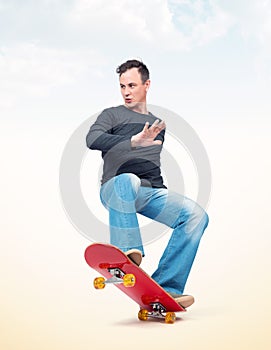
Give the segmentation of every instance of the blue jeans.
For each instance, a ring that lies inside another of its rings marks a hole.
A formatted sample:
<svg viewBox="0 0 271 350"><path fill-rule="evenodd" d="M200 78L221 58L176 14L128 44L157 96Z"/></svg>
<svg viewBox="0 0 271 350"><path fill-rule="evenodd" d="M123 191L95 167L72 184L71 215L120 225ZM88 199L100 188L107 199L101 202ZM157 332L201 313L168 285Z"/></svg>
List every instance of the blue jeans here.
<svg viewBox="0 0 271 350"><path fill-rule="evenodd" d="M137 213L162 223L173 229L172 233L167 246L159 262L157 270L153 273L152 278L167 291L179 294L183 294L184 288L189 274L203 233L208 224L208 217L205 211L197 204L191 200L181 195L163 188L154 188L141 186L140 180L135 174L125 173L111 179L101 186L100 196L103 204L109 212L110 238L110 242L125 252L133 248L140 249L144 257L144 251L137 217Z"/></svg>

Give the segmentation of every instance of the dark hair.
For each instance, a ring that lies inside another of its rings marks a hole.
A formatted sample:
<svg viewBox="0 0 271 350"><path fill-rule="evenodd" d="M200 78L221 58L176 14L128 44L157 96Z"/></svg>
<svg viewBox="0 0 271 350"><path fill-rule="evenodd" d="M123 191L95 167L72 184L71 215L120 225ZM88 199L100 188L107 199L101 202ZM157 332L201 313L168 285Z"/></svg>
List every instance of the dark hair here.
<svg viewBox="0 0 271 350"><path fill-rule="evenodd" d="M138 68L138 72L140 73L142 82L144 84L149 78L149 71L146 65L142 62L134 59L135 60L129 60L124 63L121 64L116 70L116 71L119 75L120 76L128 70L132 68Z"/></svg>

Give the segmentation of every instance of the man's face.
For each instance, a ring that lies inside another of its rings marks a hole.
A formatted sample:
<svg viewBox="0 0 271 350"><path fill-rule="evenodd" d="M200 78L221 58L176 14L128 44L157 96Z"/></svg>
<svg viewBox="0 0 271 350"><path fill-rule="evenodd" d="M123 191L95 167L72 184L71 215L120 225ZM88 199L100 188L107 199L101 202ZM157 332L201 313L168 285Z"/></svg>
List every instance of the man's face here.
<svg viewBox="0 0 271 350"><path fill-rule="evenodd" d="M140 73L139 73L137 68L131 68L121 75L119 79L120 83L121 93L125 103L127 107L131 107L130 108L135 106L139 103L146 103L146 96L148 89L150 85L150 80L148 80L144 83L142 83L142 81Z"/></svg>

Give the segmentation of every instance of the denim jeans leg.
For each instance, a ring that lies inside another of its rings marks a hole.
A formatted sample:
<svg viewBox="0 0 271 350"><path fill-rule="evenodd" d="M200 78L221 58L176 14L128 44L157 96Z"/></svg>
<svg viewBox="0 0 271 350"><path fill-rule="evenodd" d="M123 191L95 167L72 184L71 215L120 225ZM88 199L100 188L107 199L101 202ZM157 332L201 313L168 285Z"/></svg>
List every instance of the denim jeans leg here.
<svg viewBox="0 0 271 350"><path fill-rule="evenodd" d="M126 251L132 248L139 249L144 256L144 252L135 206L135 202L140 185L140 179L134 174L125 173L115 177L106 182L101 188L100 195L103 205L108 209L109 213L110 237L110 243L118 247L125 252Z"/></svg>
<svg viewBox="0 0 271 350"><path fill-rule="evenodd" d="M167 246L161 258L157 269L152 276L156 282L169 292L173 292L179 294L183 294L184 288L196 254L203 233L208 223L208 217L204 210L197 204L193 201L179 194L163 189L152 189L142 188L139 194L142 198L148 196L150 199L147 204L139 213L160 222L172 228L173 230Z"/></svg>

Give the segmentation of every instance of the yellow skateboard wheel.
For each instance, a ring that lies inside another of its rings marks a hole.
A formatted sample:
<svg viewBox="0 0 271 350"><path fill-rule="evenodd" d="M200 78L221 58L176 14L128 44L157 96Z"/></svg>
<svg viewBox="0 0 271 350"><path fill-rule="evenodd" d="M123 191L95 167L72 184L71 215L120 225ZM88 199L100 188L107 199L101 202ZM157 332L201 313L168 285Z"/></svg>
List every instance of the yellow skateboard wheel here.
<svg viewBox="0 0 271 350"><path fill-rule="evenodd" d="M134 275L132 274L127 274L123 276L123 285L126 287L133 287L135 284L136 280Z"/></svg>
<svg viewBox="0 0 271 350"><path fill-rule="evenodd" d="M101 289L105 288L105 278L103 277L97 277L96 279L95 277L93 284L94 284L94 288L97 289Z"/></svg>
<svg viewBox="0 0 271 350"><path fill-rule="evenodd" d="M145 309L141 309L138 313L138 319L142 321L146 321L148 318L148 311Z"/></svg>
<svg viewBox="0 0 271 350"><path fill-rule="evenodd" d="M176 314L173 312L167 312L165 316L165 323L169 324L173 324L175 322L176 318Z"/></svg>

